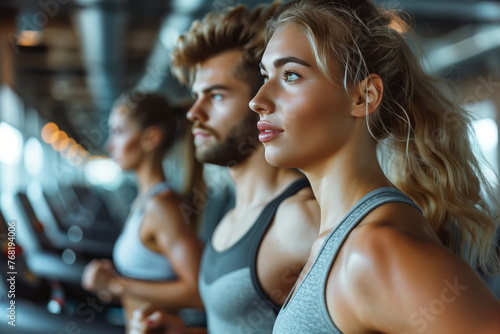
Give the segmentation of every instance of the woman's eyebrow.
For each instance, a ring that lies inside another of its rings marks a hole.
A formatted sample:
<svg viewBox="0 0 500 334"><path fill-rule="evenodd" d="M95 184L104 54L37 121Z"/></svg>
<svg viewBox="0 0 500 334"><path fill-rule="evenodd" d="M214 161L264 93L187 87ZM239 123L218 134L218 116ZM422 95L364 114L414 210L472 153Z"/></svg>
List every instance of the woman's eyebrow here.
<svg viewBox="0 0 500 334"><path fill-rule="evenodd" d="M295 57L281 57L283 58L279 58L274 61L274 67L277 68L281 67L286 64L292 62L292 63L296 63L307 67L311 67L311 65L305 61L299 58Z"/></svg>
<svg viewBox="0 0 500 334"><path fill-rule="evenodd" d="M307 67L311 67L311 65L305 61L299 58L289 56L291 57L285 57L279 58L274 61L274 66L275 68L279 68L290 62L299 64ZM267 70L266 69L263 63L259 63L259 67L263 70Z"/></svg>

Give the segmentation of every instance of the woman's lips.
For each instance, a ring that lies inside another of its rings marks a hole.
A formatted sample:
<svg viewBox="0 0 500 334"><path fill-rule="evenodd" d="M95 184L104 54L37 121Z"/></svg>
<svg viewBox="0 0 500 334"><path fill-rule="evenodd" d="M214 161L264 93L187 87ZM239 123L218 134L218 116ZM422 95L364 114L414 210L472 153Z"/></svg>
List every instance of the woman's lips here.
<svg viewBox="0 0 500 334"><path fill-rule="evenodd" d="M257 126L258 128L261 132L259 135L259 140L262 142L267 142L273 139L278 136L284 132L285 131L272 125L266 122L258 122Z"/></svg>
<svg viewBox="0 0 500 334"><path fill-rule="evenodd" d="M259 141L263 142L267 142L275 138L275 137L280 135L283 131L268 131L264 132L261 132L259 135Z"/></svg>

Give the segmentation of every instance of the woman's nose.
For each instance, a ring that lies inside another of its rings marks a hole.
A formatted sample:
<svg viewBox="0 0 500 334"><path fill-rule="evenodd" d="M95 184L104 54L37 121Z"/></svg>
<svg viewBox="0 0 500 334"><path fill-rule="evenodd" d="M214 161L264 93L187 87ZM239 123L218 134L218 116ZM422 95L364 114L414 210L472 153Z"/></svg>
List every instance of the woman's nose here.
<svg viewBox="0 0 500 334"><path fill-rule="evenodd" d="M268 114L273 112L274 110L273 104L271 100L267 96L268 94L267 89L264 84L253 98L249 103L249 107L255 112L259 113L262 117L262 114Z"/></svg>

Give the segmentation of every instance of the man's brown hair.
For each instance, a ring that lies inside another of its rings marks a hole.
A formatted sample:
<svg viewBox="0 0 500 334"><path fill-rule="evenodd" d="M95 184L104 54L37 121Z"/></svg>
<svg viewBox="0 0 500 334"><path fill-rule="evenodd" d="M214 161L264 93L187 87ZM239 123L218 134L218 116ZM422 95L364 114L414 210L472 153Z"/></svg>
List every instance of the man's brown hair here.
<svg viewBox="0 0 500 334"><path fill-rule="evenodd" d="M180 36L171 55L172 73L184 84L191 86L194 80L196 65L212 57L229 50L239 50L243 51L243 57L235 72L235 77L249 84L252 94L256 93L262 83L258 67L260 60L265 49L264 34L266 23L274 14L280 2L276 1L270 5L260 5L253 9L249 9L244 5L229 7L222 11L210 12L201 20L194 21L189 30Z"/></svg>

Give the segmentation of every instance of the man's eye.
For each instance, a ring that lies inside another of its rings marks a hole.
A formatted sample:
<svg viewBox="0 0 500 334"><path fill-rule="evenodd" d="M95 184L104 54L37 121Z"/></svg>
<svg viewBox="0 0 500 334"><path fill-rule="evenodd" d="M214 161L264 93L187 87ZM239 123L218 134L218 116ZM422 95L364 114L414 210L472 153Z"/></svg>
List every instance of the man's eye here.
<svg viewBox="0 0 500 334"><path fill-rule="evenodd" d="M263 78L263 82L266 83L269 79L268 75L266 74L261 73L261 77Z"/></svg>
<svg viewBox="0 0 500 334"><path fill-rule="evenodd" d="M215 100L220 100L222 99L222 95L220 94L212 94L212 99Z"/></svg>

